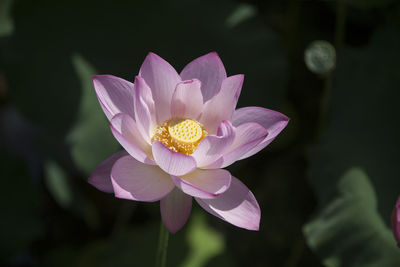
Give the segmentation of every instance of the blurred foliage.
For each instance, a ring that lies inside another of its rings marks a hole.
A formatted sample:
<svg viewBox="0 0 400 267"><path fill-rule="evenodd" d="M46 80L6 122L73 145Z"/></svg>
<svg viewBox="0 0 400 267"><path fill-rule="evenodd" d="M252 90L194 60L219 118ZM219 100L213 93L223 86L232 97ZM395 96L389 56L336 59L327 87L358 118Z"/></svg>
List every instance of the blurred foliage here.
<svg viewBox="0 0 400 267"><path fill-rule="evenodd" d="M370 267L391 266L400 266L400 260L398 248L390 230L385 224L377 211L377 200L373 187L364 171L359 168L351 168L345 172L338 182L338 195L326 207L320 214L304 227L304 232L308 239L308 243L323 259L324 264L329 267L334 267L341 266L345 267L360 266Z"/></svg>
<svg viewBox="0 0 400 267"><path fill-rule="evenodd" d="M81 57L75 54L72 59L81 82L82 93L78 111L78 118L67 139L68 142L71 147L71 156L81 170L88 174L103 160L116 151L119 145L113 138L112 134L109 128L108 122L99 105L96 94L92 87L92 76L96 74L92 67Z"/></svg>
<svg viewBox="0 0 400 267"><path fill-rule="evenodd" d="M118 199L95 189L85 181L95 167L120 147L110 132L108 123L99 105L91 83L91 76L95 74L112 74L132 81L147 53L153 51L167 60L179 71L191 60L210 51L217 51L224 63L229 74L245 73L246 77L238 106L261 106L281 111L291 118L288 128L266 149L252 157L230 166L229 170L254 192L262 211L260 232L252 232L236 228L208 214L195 205L186 227L170 238L168 266L194 267L255 266L398 266L400 255L389 232L390 212L400 191L400 182L397 178L397 153L399 130L397 123L400 76L400 2L392 0L285 1L221 0L116 1L103 3L98 1L0 0L0 142L3 184L1 199L0 266L152 266L156 253L160 215L158 203L139 203ZM310 72L304 60L305 49L315 40L326 40L336 47L336 68L323 76Z"/></svg>

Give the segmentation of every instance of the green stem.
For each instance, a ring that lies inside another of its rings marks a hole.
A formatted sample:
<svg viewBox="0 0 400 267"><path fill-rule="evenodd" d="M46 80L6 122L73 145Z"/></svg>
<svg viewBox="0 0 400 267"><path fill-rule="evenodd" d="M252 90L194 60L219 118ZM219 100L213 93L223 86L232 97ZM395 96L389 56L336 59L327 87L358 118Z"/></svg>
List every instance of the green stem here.
<svg viewBox="0 0 400 267"><path fill-rule="evenodd" d="M160 228L159 238L158 249L156 259L156 267L165 267L166 265L167 251L168 245L169 233L167 229L163 224L161 221Z"/></svg>

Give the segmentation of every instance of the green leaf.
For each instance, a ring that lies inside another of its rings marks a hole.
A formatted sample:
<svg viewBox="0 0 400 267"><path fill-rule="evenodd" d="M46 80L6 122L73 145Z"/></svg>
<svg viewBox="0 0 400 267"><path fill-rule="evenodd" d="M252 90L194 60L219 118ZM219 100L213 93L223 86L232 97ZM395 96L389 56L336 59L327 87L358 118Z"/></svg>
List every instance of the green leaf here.
<svg viewBox="0 0 400 267"><path fill-rule="evenodd" d="M74 55L72 59L75 68L81 81L82 93L80 100L78 112L78 118L76 123L67 138L68 142L71 146L71 153L74 160L78 167L83 170L86 174L90 174L95 168L99 164L115 152L119 146L112 135L106 117L101 109L93 87L92 76L97 73L92 66L79 55Z"/></svg>
<svg viewBox="0 0 400 267"><path fill-rule="evenodd" d="M314 186L322 205L329 201L339 178L344 171L356 165L366 170L369 175L377 193L378 203L378 210L382 215L385 221L389 225L392 208L399 193L400 183L398 176L398 152L395 148L400 147L400 127L394 127L397 123L392 119L400 117L400 111L398 107L400 76L400 55L398 51L400 44L400 31L392 29L380 29L373 36L369 45L361 49L347 48L338 51L337 69L334 74L334 80L330 99L328 123L317 145L313 146L308 155L311 163L310 168L310 181Z"/></svg>
<svg viewBox="0 0 400 267"><path fill-rule="evenodd" d="M391 212L399 192L400 184L398 177L398 154L400 127L394 127L394 118L400 117L400 111L398 107L400 76L400 55L397 50L400 45L400 35L398 29L380 29L374 33L369 44L361 49L347 48L338 51L338 62L331 94L327 126L318 143L310 149L308 157L310 162L309 179L318 198L321 214L304 229L310 246L325 260L328 266L398 266L381 263L399 262L400 252L393 253L393 240L388 229L390 224ZM351 169L357 166L364 171ZM371 183L364 174L368 173Z"/></svg>
<svg viewBox="0 0 400 267"><path fill-rule="evenodd" d="M359 168L350 168L340 179L338 185L338 192L333 199L311 222L304 226L304 234L306 235L309 246L322 258L325 265L329 267L352 267L357 266L370 267L393 266L400 266L400 252L397 246L390 230L385 224L377 210L377 200L373 187L364 171Z"/></svg>
<svg viewBox="0 0 400 267"><path fill-rule="evenodd" d="M10 17L10 12L11 2L12 4L13 0L0 0L0 37L4 36L9 35L13 32L14 28L14 26Z"/></svg>
<svg viewBox="0 0 400 267"><path fill-rule="evenodd" d="M186 226L189 227L187 234L187 238L190 248L189 252L181 266L182 267L199 267L203 266L211 259L219 255L224 251L225 247L224 240L220 233L217 232L207 225L204 212L199 213L191 214L190 225Z"/></svg>
<svg viewBox="0 0 400 267"><path fill-rule="evenodd" d="M84 219L88 226L95 229L99 224L99 216L98 211L92 201L86 196L73 178L65 172L65 170L54 161L49 160L44 163L44 178L45 184L50 194L61 207L68 210Z"/></svg>
<svg viewBox="0 0 400 267"><path fill-rule="evenodd" d="M71 206L73 201L73 194L72 189L67 179L68 179L66 174L57 163L53 161L49 161L45 163L45 177L44 177L47 188L59 205L65 208Z"/></svg>

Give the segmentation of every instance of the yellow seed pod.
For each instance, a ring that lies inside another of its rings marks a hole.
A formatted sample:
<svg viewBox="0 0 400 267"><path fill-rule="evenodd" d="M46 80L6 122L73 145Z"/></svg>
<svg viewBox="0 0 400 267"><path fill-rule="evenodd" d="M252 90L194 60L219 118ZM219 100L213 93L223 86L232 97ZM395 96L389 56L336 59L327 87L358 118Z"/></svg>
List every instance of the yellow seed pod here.
<svg viewBox="0 0 400 267"><path fill-rule="evenodd" d="M169 122L168 129L170 136L177 141L183 143L188 144L195 143L201 139L202 137L203 131L201 126L196 121L189 119L174 119Z"/></svg>

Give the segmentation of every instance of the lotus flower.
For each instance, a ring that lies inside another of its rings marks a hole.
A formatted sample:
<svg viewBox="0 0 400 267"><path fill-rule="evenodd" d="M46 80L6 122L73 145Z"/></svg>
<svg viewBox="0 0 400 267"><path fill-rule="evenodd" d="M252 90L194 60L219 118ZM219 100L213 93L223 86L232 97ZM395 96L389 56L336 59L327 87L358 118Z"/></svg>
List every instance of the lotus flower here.
<svg viewBox="0 0 400 267"><path fill-rule="evenodd" d="M260 107L246 107L235 110L244 79L242 74L227 77L222 61L216 53L209 53L189 63L180 74L165 60L153 53L149 53L133 83L111 75L99 75L93 77L94 88L101 106L110 123L111 130L114 136L125 150L113 155L98 166L88 181L101 191L112 193L118 198L147 202L160 201L160 206L162 221L170 232L174 233L184 226L191 212L192 198L206 211L236 226L251 230L258 230L261 214L259 206L252 192L240 181L223 168L237 161L253 155L268 145L288 123L288 118L281 113Z"/></svg>
<svg viewBox="0 0 400 267"><path fill-rule="evenodd" d="M400 247L400 196L399 196L396 203L394 208L392 212L392 216L391 221L393 234L398 246Z"/></svg>

